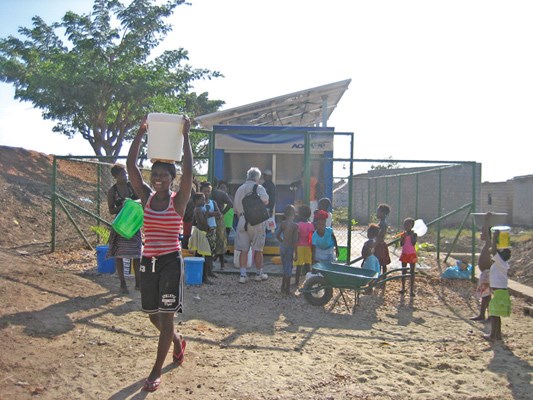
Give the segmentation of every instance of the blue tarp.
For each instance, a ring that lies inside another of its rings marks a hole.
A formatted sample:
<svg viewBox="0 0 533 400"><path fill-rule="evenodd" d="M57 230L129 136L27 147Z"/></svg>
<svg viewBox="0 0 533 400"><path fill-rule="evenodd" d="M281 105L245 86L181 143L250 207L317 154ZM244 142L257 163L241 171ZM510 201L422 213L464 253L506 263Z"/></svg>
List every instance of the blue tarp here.
<svg viewBox="0 0 533 400"><path fill-rule="evenodd" d="M448 279L470 279L472 275L472 266L468 263L467 269L463 270L457 265L451 266L446 269L441 275L441 278Z"/></svg>

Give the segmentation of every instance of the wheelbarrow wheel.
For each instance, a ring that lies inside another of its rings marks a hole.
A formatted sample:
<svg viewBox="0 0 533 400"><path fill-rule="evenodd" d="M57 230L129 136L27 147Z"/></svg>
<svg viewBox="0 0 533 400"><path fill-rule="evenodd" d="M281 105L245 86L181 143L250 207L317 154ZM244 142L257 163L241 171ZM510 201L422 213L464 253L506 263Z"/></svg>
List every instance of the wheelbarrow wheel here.
<svg viewBox="0 0 533 400"><path fill-rule="evenodd" d="M321 276L314 276L307 280L306 281L303 287L304 291L304 297L311 305L316 306L322 306L328 303L331 299L333 295L333 288L328 286L325 278Z"/></svg>

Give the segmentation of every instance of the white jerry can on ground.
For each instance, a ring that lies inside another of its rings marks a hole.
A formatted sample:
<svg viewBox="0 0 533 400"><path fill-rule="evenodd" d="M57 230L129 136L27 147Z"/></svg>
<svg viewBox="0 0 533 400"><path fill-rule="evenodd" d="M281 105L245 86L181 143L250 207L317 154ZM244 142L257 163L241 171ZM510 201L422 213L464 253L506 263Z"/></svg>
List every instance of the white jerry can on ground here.
<svg viewBox="0 0 533 400"><path fill-rule="evenodd" d="M234 257L233 264L234 262L234 267L238 269L240 268L239 263L240 251L238 250L234 250ZM251 267L253 263L253 251L251 248L248 253L247 262L247 267Z"/></svg>

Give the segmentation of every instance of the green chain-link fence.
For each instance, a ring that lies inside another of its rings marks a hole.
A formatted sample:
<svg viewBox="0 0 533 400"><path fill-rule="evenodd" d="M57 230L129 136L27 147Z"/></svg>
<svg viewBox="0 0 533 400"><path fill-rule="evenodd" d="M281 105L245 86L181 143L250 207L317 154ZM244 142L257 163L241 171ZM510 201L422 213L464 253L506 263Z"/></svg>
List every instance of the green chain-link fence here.
<svg viewBox="0 0 533 400"><path fill-rule="evenodd" d="M98 227L108 229L113 219L108 210L107 199L107 191L115 182L110 171L115 158L99 157L100 161L94 157L55 156L53 166L52 229L52 251L73 248L77 248L81 246L92 247L104 240L97 232L101 232ZM122 162L119 157L117 162Z"/></svg>
<svg viewBox="0 0 533 400"><path fill-rule="evenodd" d="M475 232L469 214L476 210L480 187L480 165L473 162L353 159L353 133L334 133L334 151L325 155L313 155L314 135L320 136L324 132L313 132L307 136L303 161L304 200L309 198L309 179L311 172L324 176L328 168L332 168L333 182L325 182L331 186L333 208L333 225L341 253L347 253L343 262L354 264L358 263L369 223L376 222L375 211L380 202L389 204L391 213L388 219L390 230L387 241L391 243L390 250L393 255L393 262L397 262L395 242L395 235L403 230L403 218L410 217L423 219L429 229L419 242L419 251L438 256L452 252L473 263L476 243ZM114 218L108 212L107 191L115 183L110 170L116 158L104 157L55 156L53 169L52 234L52 250L74 248L82 246L94 246L103 240L95 231L95 226L108 227ZM348 157L342 158L336 155L338 146L348 150ZM205 167L206 177L198 177L202 180L211 175ZM125 163L124 157L118 157L118 162ZM146 180L148 180L148 171L144 171Z"/></svg>
<svg viewBox="0 0 533 400"><path fill-rule="evenodd" d="M334 170L338 172L335 178L335 186L333 198L335 227L344 227L351 217L351 231L350 240L342 235L343 229L335 229L339 243L350 247L350 260L352 264L359 262L362 247L366 239L366 231L369 223L377 222L375 214L379 203L387 203L392 210L388 218L390 232L386 239L392 245L388 248L393 256L393 263L398 263L399 250L396 250L398 239L396 235L403 230L403 220L408 217L423 220L428 227L428 231L419 241L419 254L440 257L441 252L447 256L453 251L454 256L474 263L475 244L475 229L469 214L475 210L480 188L480 165L472 162L402 160L398 161L362 159L337 160Z"/></svg>

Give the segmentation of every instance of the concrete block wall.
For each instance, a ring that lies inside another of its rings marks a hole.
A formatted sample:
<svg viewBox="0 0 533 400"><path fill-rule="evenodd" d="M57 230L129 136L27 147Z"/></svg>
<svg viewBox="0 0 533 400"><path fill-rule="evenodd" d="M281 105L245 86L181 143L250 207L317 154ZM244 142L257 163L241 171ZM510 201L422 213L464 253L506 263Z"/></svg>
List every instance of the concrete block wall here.
<svg viewBox="0 0 533 400"><path fill-rule="evenodd" d="M362 225L368 224L375 213L375 208L380 203L386 203L390 205L391 211L389 222L391 226L401 227L405 217L421 218L428 222L441 216L472 201L472 194L473 188L472 177L475 173L475 182L476 200L480 195L480 188L481 168L480 164L457 164L446 168L436 167L402 168L386 170L373 170L366 174L357 175L353 177L352 205L355 219ZM447 219L443 226L455 226L463 221L465 211ZM338 189L334 198L334 204L341 204L335 198L343 199L347 197L348 185Z"/></svg>
<svg viewBox="0 0 533 400"><path fill-rule="evenodd" d="M337 187L333 189L333 193L332 204L333 208L344 207L342 208L347 208L348 206L348 182L346 181Z"/></svg>
<svg viewBox="0 0 533 400"><path fill-rule="evenodd" d="M533 176L529 176L515 177L512 181L512 225L526 226L529 227L533 226Z"/></svg>
<svg viewBox="0 0 533 400"><path fill-rule="evenodd" d="M481 184L480 205L480 212L503 212L508 214L506 224L513 225L513 184L511 180L503 182L485 182Z"/></svg>
<svg viewBox="0 0 533 400"><path fill-rule="evenodd" d="M475 164L475 173L472 164L460 164L438 171L428 171L436 167L407 168L384 170L374 170L353 177L353 188L352 201L354 217L360 224L366 225L375 214L375 207L382 202L388 203L391 207L389 222L392 226L400 226L405 217L423 218L427 223L471 201L472 193L472 174L476 173L475 182L477 212L504 212L508 214L507 224L513 226L533 227L533 175L519 176L504 182L480 182L481 172L481 164ZM347 184L336 189L333 198L333 207L348 207L348 182ZM454 226L462 222L465 213L461 213L447 220L446 225ZM442 194L439 213L439 189ZM416 177L415 172L422 172Z"/></svg>

